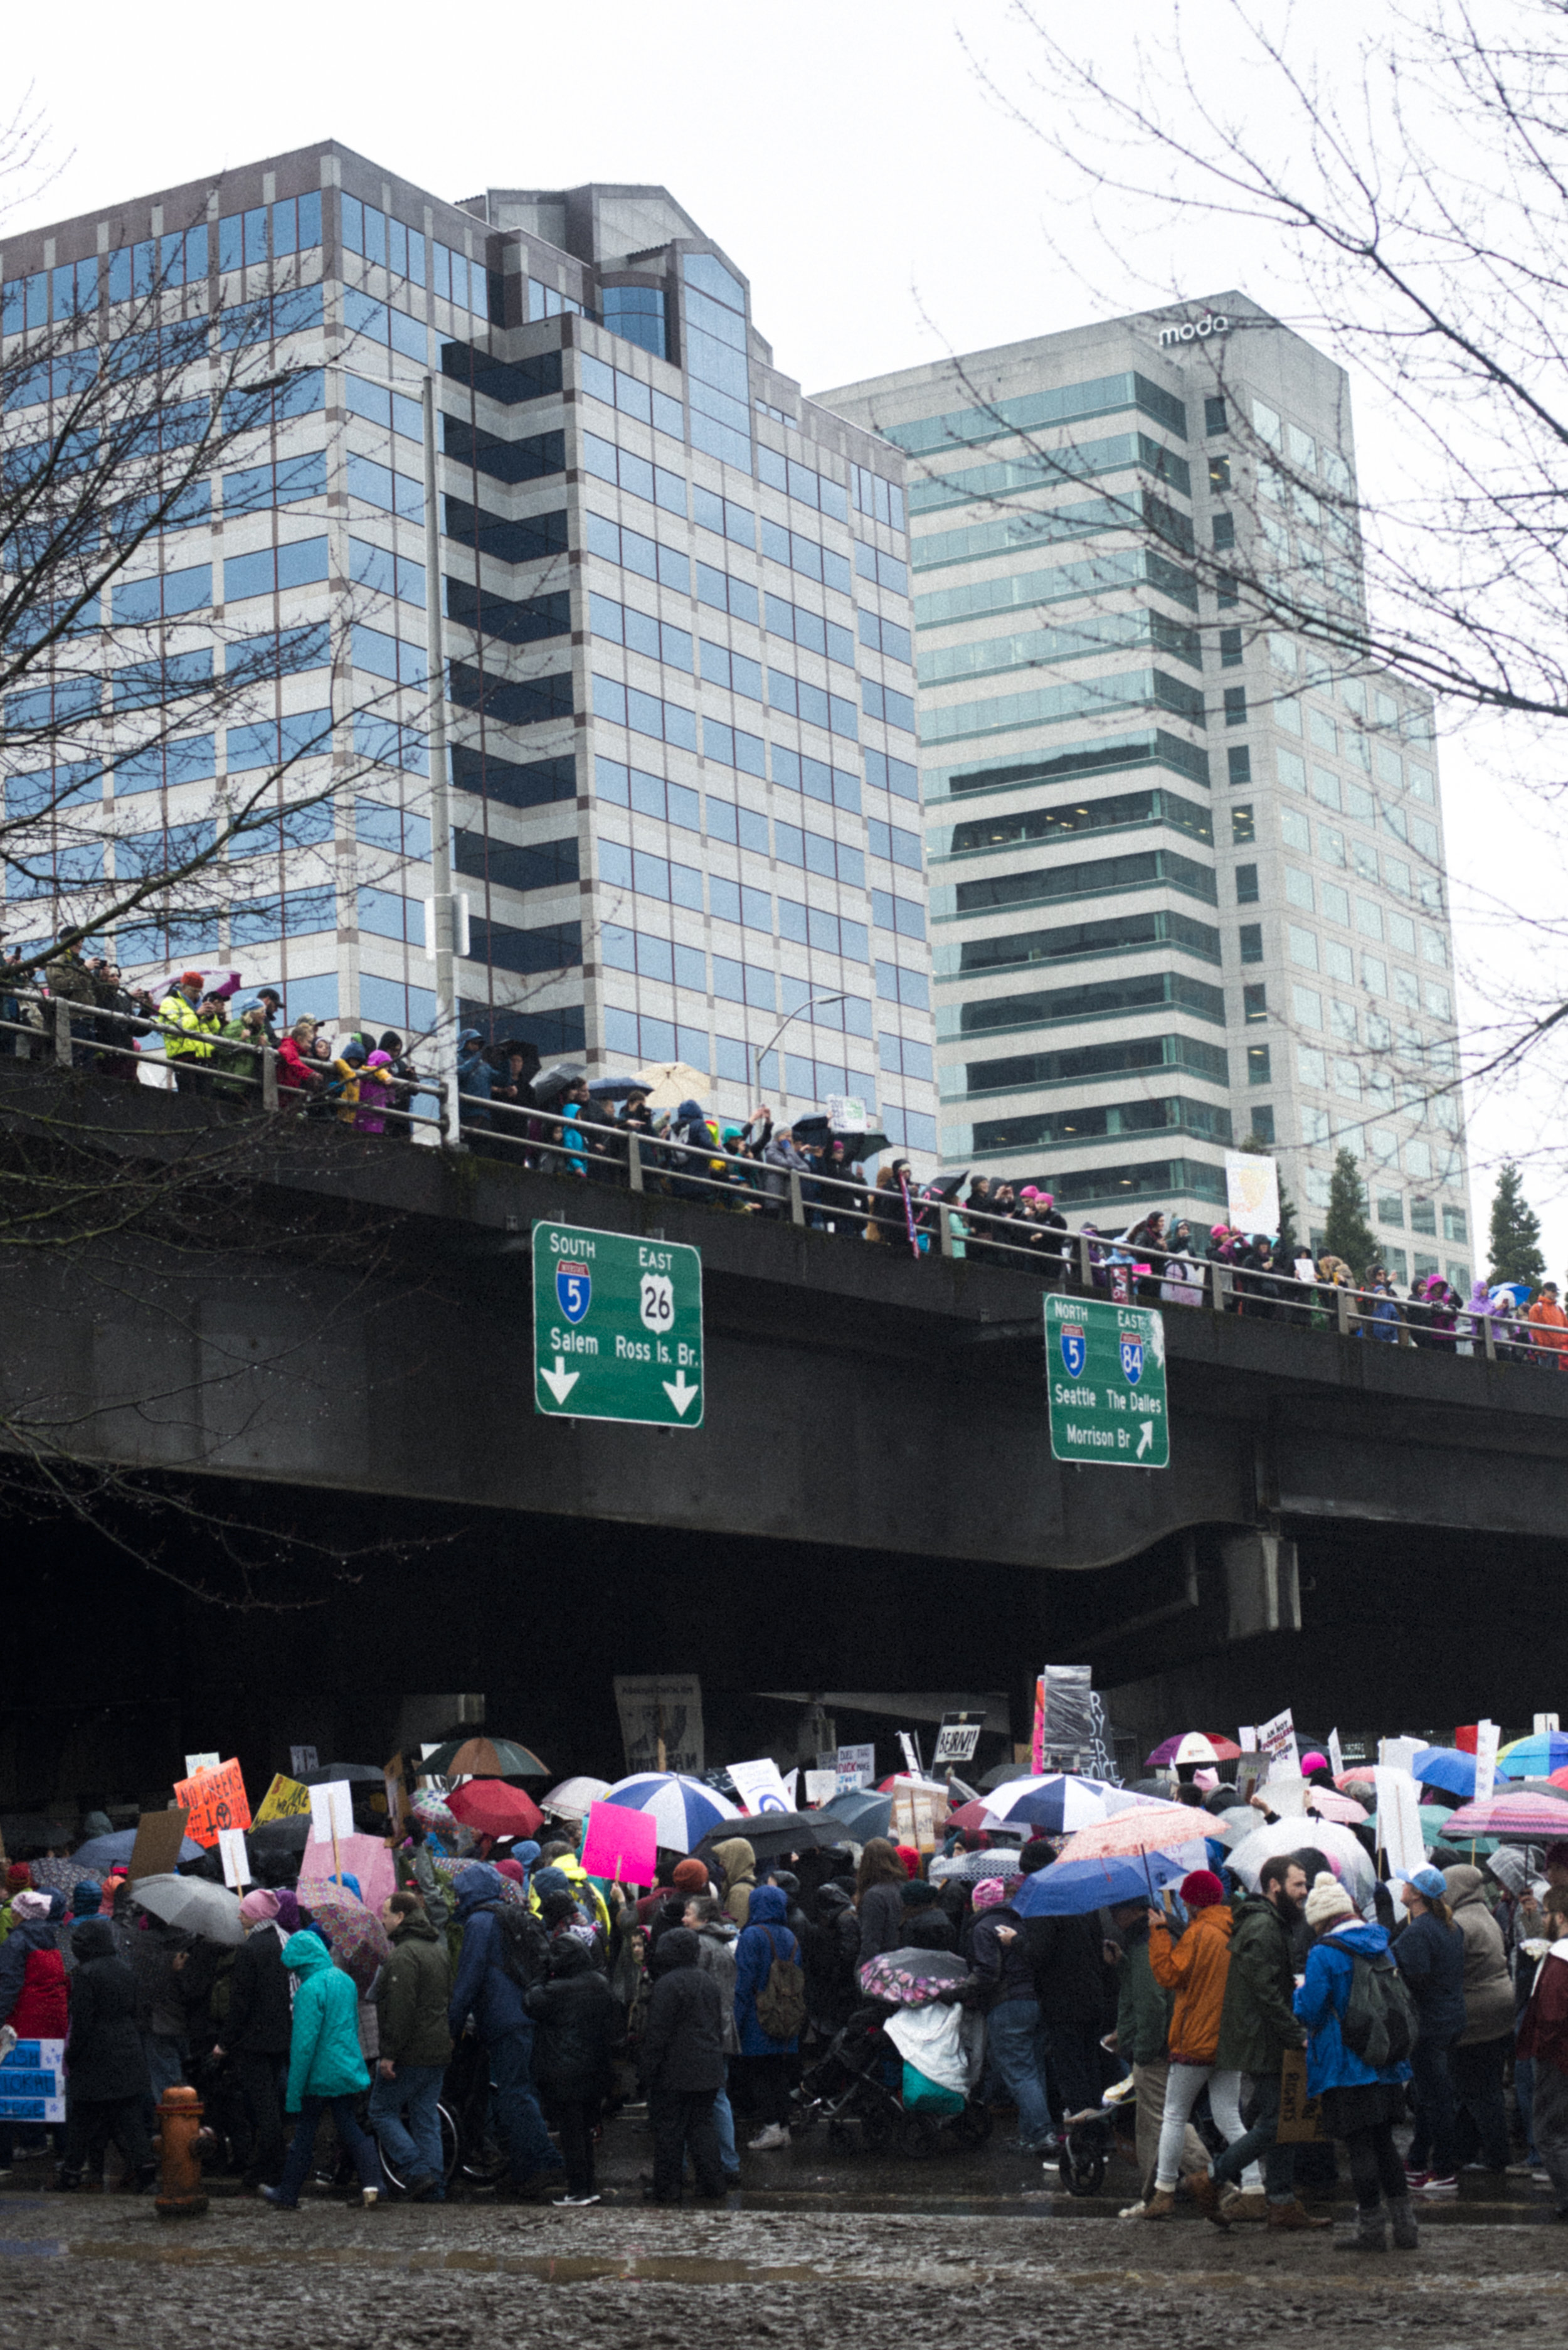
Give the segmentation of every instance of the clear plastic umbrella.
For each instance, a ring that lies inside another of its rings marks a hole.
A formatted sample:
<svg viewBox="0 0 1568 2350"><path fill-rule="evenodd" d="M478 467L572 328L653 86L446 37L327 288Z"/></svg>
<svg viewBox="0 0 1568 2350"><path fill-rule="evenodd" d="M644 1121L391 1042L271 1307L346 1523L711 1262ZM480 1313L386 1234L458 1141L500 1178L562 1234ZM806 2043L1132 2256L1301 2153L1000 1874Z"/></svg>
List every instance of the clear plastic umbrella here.
<svg viewBox="0 0 1568 2350"><path fill-rule="evenodd" d="M1360 1908L1371 1899L1376 1879L1373 1864L1360 1842L1348 1828L1317 1817L1282 1818L1260 1825L1230 1850L1227 1865L1252 1893L1256 1891L1262 1861L1270 1857L1310 1848L1322 1852L1333 1872Z"/></svg>
<svg viewBox="0 0 1568 2350"><path fill-rule="evenodd" d="M161 1874L138 1878L132 1889L132 1899L149 1912L179 1929L218 1943L237 1946L245 1939L238 1898L227 1888L202 1878Z"/></svg>

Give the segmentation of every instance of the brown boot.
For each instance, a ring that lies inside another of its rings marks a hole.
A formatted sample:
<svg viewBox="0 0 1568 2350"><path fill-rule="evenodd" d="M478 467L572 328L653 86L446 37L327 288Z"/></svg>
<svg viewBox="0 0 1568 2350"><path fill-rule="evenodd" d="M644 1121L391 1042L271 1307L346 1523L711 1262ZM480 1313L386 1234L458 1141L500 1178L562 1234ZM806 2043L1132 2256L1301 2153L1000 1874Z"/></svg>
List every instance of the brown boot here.
<svg viewBox="0 0 1568 2350"><path fill-rule="evenodd" d="M1271 2229L1296 2230L1318 2230L1333 2228L1332 2218L1317 2218L1310 2215L1298 2199L1287 2205L1270 2204L1268 2208L1267 2223Z"/></svg>
<svg viewBox="0 0 1568 2350"><path fill-rule="evenodd" d="M1176 2197L1173 2190L1160 2190L1157 2189L1144 2205L1138 2217L1145 2220L1162 2220L1168 2219L1175 2208Z"/></svg>
<svg viewBox="0 0 1568 2350"><path fill-rule="evenodd" d="M1212 2178L1206 2172L1193 2172L1187 2175L1186 2183L1189 2192L1207 2220L1220 2229L1228 2230L1231 2224L1230 2219L1220 2208L1220 2195Z"/></svg>

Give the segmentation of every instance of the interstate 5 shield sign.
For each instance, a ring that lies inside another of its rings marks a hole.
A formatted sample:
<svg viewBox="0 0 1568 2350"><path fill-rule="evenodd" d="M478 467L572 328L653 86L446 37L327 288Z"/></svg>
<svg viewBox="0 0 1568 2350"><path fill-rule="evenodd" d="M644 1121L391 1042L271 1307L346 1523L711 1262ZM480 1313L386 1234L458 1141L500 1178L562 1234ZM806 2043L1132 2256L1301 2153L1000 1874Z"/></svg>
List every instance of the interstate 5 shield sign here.
<svg viewBox="0 0 1568 2350"><path fill-rule="evenodd" d="M1052 1293L1044 1300L1048 1406L1053 1454L1060 1461L1162 1469L1170 1461L1163 1318L1158 1311Z"/></svg>

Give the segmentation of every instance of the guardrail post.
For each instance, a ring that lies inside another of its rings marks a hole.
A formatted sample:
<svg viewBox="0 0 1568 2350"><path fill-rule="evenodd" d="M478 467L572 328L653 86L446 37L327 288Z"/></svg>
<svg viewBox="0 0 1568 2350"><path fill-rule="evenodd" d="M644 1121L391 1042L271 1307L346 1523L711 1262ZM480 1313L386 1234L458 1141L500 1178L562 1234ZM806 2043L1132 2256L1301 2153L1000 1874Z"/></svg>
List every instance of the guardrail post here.
<svg viewBox="0 0 1568 2350"><path fill-rule="evenodd" d="M1497 1357L1493 1317L1489 1314L1482 1317L1482 1330L1485 1357L1488 1361L1495 1362Z"/></svg>
<svg viewBox="0 0 1568 2350"><path fill-rule="evenodd" d="M1401 1315L1398 1319L1398 1342L1401 1347L1413 1347L1415 1343L1407 1324Z"/></svg>
<svg viewBox="0 0 1568 2350"><path fill-rule="evenodd" d="M1338 1333L1342 1336L1349 1336L1351 1331L1351 1305L1350 1293L1344 1287L1336 1284L1334 1291Z"/></svg>
<svg viewBox="0 0 1568 2350"><path fill-rule="evenodd" d="M1214 1290L1214 1311L1221 1313L1227 1311L1227 1302L1233 1289L1233 1273L1231 1267L1216 1260L1212 1265Z"/></svg>
<svg viewBox="0 0 1568 2350"><path fill-rule="evenodd" d="M1088 1239L1080 1234L1077 1238L1078 1274L1081 1288L1086 1292L1093 1289L1093 1272L1091 1255L1091 1244Z"/></svg>
<svg viewBox="0 0 1568 2350"><path fill-rule="evenodd" d="M628 1135L628 1187L632 1191L640 1192L644 1191L644 1184L639 1137L635 1130L629 1130Z"/></svg>
<svg viewBox="0 0 1568 2350"><path fill-rule="evenodd" d="M70 1020L70 999L57 996L53 1001L54 1053L57 1066L70 1066L73 1061L73 1053Z"/></svg>
<svg viewBox="0 0 1568 2350"><path fill-rule="evenodd" d="M275 1114L279 1110L279 1099L276 1051L269 1045L263 1048L262 1058L262 1100L265 1112Z"/></svg>
<svg viewBox="0 0 1568 2350"><path fill-rule="evenodd" d="M804 1201L799 1169L791 1168L789 1171L790 1218L794 1225L805 1225Z"/></svg>
<svg viewBox="0 0 1568 2350"><path fill-rule="evenodd" d="M954 1254L951 1219L952 1211L950 1206L944 1201L939 1207L939 1224L940 1250L942 1256L950 1258Z"/></svg>

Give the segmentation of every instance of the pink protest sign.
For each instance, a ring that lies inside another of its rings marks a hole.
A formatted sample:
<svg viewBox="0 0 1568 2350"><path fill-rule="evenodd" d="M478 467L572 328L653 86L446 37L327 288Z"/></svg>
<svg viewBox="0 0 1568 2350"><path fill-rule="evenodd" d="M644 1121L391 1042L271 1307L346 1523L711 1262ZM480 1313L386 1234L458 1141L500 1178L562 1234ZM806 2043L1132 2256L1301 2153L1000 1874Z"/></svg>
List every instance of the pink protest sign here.
<svg viewBox="0 0 1568 2350"><path fill-rule="evenodd" d="M623 1883L651 1886L655 1879L657 1861L657 1830L653 1814L600 1800L590 1806L580 1863L587 1875Z"/></svg>
<svg viewBox="0 0 1568 2350"><path fill-rule="evenodd" d="M357 1834L338 1836L337 1848L343 1872L357 1877L364 1904L377 1915L385 1900L397 1889L395 1870L388 1846L378 1837ZM334 1879L334 1857L332 1843L313 1841L306 1846L301 1861L298 1884L301 1900L309 1907L307 1887Z"/></svg>

